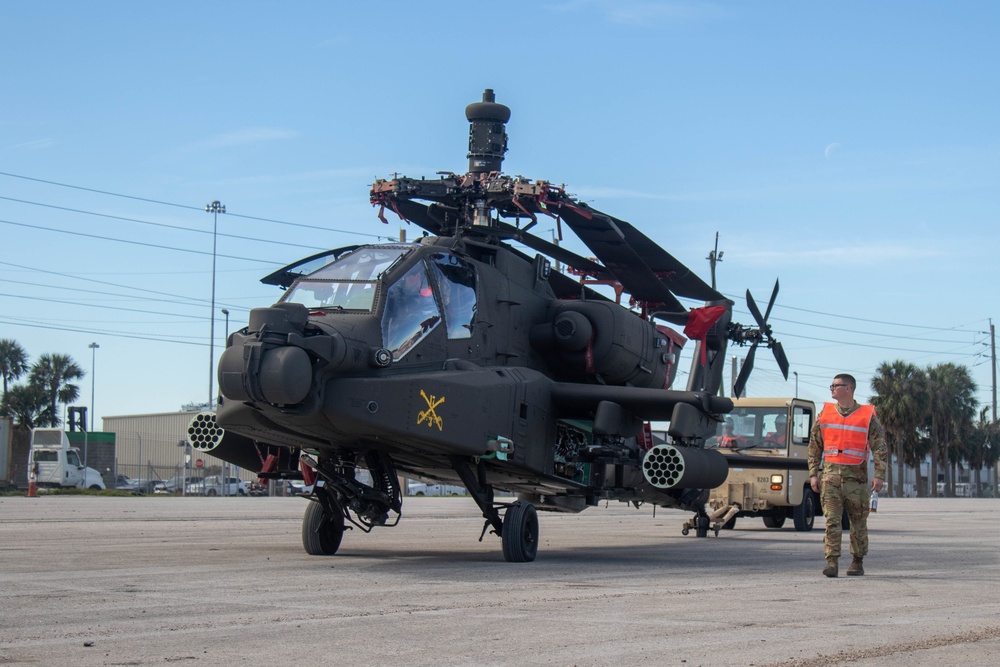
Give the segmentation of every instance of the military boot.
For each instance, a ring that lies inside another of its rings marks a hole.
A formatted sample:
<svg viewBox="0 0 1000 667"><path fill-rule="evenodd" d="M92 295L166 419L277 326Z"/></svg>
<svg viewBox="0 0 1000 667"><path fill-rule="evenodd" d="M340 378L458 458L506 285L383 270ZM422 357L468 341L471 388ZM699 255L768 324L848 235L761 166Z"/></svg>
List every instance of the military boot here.
<svg viewBox="0 0 1000 667"><path fill-rule="evenodd" d="M839 566L837 557L827 557L827 566L822 572L822 574L828 577L834 578L838 576L838 572Z"/></svg>
<svg viewBox="0 0 1000 667"><path fill-rule="evenodd" d="M860 576L864 575L863 562L863 557L859 556L854 556L852 562L847 571L847 576Z"/></svg>

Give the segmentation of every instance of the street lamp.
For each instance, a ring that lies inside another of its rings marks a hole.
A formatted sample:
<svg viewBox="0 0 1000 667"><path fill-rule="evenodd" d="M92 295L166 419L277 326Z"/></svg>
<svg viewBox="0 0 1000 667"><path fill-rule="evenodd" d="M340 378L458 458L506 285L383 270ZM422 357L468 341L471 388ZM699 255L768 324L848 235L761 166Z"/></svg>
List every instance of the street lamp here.
<svg viewBox="0 0 1000 667"><path fill-rule="evenodd" d="M214 359L214 325L216 286L217 229L217 214L226 212L225 206L216 200L205 206L205 211L213 214L213 249L212 254L211 309L210 340L209 396L208 409L211 410L214 404L214 374L215 370Z"/></svg>
<svg viewBox="0 0 1000 667"><path fill-rule="evenodd" d="M221 311L225 316L225 338L228 344L229 322L229 313L228 309L222 309Z"/></svg>
<svg viewBox="0 0 1000 667"><path fill-rule="evenodd" d="M798 375L797 371L793 371L793 373L795 377L795 396L797 399L798 395Z"/></svg>
<svg viewBox="0 0 1000 667"><path fill-rule="evenodd" d="M88 347L92 350L92 385L91 408L91 415L90 419L91 423L91 430L94 430L93 426L96 422L95 402L96 356L96 351L100 346L95 342L91 342ZM86 425L84 429L86 432Z"/></svg>

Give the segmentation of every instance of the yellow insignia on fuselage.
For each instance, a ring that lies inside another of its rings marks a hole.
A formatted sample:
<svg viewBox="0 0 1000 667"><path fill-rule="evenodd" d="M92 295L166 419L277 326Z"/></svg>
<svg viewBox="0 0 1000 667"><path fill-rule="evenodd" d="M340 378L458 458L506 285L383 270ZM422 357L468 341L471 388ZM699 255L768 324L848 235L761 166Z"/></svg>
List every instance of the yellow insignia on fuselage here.
<svg viewBox="0 0 1000 667"><path fill-rule="evenodd" d="M437 397L433 395L428 396L423 390L420 390L420 394L426 402L428 407L419 413L417 422L418 426L426 421L429 428L436 425L440 432L443 430L443 421L436 413L436 407L445 401L445 397Z"/></svg>

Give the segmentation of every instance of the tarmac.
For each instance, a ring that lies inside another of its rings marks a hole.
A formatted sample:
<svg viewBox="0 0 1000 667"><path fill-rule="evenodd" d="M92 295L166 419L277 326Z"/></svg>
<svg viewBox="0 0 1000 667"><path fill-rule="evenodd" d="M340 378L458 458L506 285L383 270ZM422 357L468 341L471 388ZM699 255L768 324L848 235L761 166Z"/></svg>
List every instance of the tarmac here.
<svg viewBox="0 0 1000 667"><path fill-rule="evenodd" d="M301 545L301 517L307 502L300 498L219 498L44 496L0 496L0 665L408 665L750 665L755 667L996 665L1000 649L1000 501L991 499L881 499L878 513L870 517L871 545L864 577L823 578L823 519L812 532L765 528L761 519L740 519L735 528L704 538L680 534L687 513L610 503L576 515L540 514L540 549L534 563L506 564L496 535L478 541L484 520L469 498L406 498L402 520L397 527L347 533L336 557L308 557Z"/></svg>

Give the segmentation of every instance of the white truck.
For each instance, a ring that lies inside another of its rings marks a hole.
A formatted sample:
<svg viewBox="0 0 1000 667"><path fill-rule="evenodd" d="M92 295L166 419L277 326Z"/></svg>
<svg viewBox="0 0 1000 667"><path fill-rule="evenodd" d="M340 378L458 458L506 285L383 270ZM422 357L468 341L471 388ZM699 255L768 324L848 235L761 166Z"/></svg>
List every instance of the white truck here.
<svg viewBox="0 0 1000 667"><path fill-rule="evenodd" d="M819 498L810 488L807 465L807 450L810 431L817 415L814 402L793 398L734 398L735 409L719 424L716 436L706 443L706 447L715 448L730 460L730 470L726 483L711 491L708 503L716 517L729 516L733 509L737 512L720 527L732 528L739 517L761 517L767 528L782 528L787 518L791 518L796 531L809 531L813 528L815 516L821 513Z"/></svg>
<svg viewBox="0 0 1000 667"><path fill-rule="evenodd" d="M36 485L40 488L75 488L101 490L107 488L99 471L82 465L79 449L71 447L65 431L58 428L36 428L32 430L28 466L29 479L33 469L36 479Z"/></svg>

